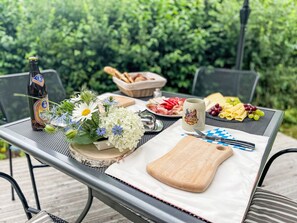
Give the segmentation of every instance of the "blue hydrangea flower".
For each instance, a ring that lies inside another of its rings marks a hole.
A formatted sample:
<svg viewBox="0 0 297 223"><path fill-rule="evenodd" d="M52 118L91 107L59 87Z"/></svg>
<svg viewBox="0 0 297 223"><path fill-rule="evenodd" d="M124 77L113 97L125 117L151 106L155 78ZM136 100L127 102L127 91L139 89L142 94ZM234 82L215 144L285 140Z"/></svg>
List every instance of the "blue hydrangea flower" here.
<svg viewBox="0 0 297 223"><path fill-rule="evenodd" d="M97 128L96 132L98 135L99 136L104 136L106 133L106 128Z"/></svg>
<svg viewBox="0 0 297 223"><path fill-rule="evenodd" d="M71 126L79 131L82 130L82 124L81 126L80 122L75 121L70 118L69 120L68 118L68 123L66 123L70 126ZM67 130L67 127L66 128Z"/></svg>
<svg viewBox="0 0 297 223"><path fill-rule="evenodd" d="M102 103L104 106L111 106L116 104L118 103L114 100L109 99L111 98L107 98L103 100Z"/></svg>
<svg viewBox="0 0 297 223"><path fill-rule="evenodd" d="M67 118L66 114L64 114L56 118L56 122L63 124L65 124L67 120Z"/></svg>
<svg viewBox="0 0 297 223"><path fill-rule="evenodd" d="M115 135L121 135L123 131L123 128L121 126L117 125L115 125L112 129L112 133Z"/></svg>
<svg viewBox="0 0 297 223"><path fill-rule="evenodd" d="M77 122L72 119L69 120L69 125L76 125L80 123L78 122Z"/></svg>

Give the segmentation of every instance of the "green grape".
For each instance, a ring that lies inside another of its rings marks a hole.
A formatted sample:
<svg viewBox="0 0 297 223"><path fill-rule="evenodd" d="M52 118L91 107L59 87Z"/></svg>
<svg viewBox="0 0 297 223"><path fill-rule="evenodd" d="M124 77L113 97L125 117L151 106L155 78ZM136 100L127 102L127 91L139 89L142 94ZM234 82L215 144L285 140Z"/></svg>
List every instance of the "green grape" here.
<svg viewBox="0 0 297 223"><path fill-rule="evenodd" d="M239 102L240 104L240 102L239 98L235 97L237 98L228 98L226 99L226 103L230 104L234 106L238 104Z"/></svg>
<svg viewBox="0 0 297 223"><path fill-rule="evenodd" d="M258 116L263 117L265 114L262 110L258 109L255 111L255 114L260 115Z"/></svg>
<svg viewBox="0 0 297 223"><path fill-rule="evenodd" d="M240 103L240 102L239 98L234 98L233 104L234 106Z"/></svg>
<svg viewBox="0 0 297 223"><path fill-rule="evenodd" d="M232 105L232 100L229 98L227 98L226 100L226 104L227 103Z"/></svg>
<svg viewBox="0 0 297 223"><path fill-rule="evenodd" d="M255 114L259 115L260 117L261 110L257 109L255 112Z"/></svg>
<svg viewBox="0 0 297 223"><path fill-rule="evenodd" d="M250 114L247 116L251 119L255 118L254 117L254 114Z"/></svg>
<svg viewBox="0 0 297 223"><path fill-rule="evenodd" d="M258 121L260 117L259 115L255 114L254 115L253 119L256 121Z"/></svg>
<svg viewBox="0 0 297 223"><path fill-rule="evenodd" d="M259 111L262 112L258 115L261 117L265 116L265 112L261 110Z"/></svg>

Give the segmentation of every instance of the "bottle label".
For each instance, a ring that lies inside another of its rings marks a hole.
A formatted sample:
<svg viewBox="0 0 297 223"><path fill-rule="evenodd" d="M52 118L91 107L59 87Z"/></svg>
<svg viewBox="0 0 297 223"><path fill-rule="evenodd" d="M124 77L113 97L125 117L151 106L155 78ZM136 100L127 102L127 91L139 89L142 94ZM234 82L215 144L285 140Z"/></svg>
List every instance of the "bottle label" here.
<svg viewBox="0 0 297 223"><path fill-rule="evenodd" d="M38 74L32 79L32 83L33 82L38 85L42 87L44 86L44 79L42 75L40 74Z"/></svg>
<svg viewBox="0 0 297 223"><path fill-rule="evenodd" d="M34 111L34 115L35 121L41 125L44 125L44 123L46 120L46 113L49 109L48 102L48 98L47 96L43 98L36 101L33 106Z"/></svg>

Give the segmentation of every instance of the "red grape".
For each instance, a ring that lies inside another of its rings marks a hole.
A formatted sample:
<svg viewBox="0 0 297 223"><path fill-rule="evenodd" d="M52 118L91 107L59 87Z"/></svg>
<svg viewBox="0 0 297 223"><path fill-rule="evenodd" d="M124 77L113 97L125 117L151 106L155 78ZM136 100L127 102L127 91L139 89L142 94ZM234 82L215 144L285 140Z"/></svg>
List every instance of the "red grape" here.
<svg viewBox="0 0 297 223"><path fill-rule="evenodd" d="M248 112L248 117L251 119L255 119L253 120L258 121L260 118L261 117L265 115L265 113L257 108L256 106L249 104L244 104L244 107L247 112Z"/></svg>
<svg viewBox="0 0 297 223"><path fill-rule="evenodd" d="M214 116L218 116L218 115L222 110L222 105L221 107L218 103L216 104L212 107L210 108L209 113L210 115Z"/></svg>
<svg viewBox="0 0 297 223"><path fill-rule="evenodd" d="M219 114L214 110L212 111L211 112L212 117L213 116L217 116Z"/></svg>

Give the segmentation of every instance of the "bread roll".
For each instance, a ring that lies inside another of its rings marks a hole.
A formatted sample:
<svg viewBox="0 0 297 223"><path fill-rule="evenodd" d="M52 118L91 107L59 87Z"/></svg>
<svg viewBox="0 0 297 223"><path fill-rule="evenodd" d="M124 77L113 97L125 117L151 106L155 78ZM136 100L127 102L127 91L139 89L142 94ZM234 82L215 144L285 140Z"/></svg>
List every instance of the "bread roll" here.
<svg viewBox="0 0 297 223"><path fill-rule="evenodd" d="M143 75L139 73L134 77L134 82L144 81L148 79Z"/></svg>

